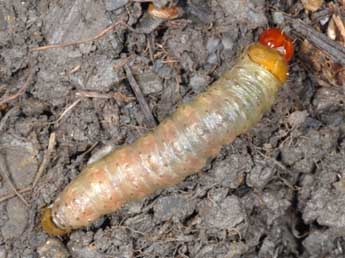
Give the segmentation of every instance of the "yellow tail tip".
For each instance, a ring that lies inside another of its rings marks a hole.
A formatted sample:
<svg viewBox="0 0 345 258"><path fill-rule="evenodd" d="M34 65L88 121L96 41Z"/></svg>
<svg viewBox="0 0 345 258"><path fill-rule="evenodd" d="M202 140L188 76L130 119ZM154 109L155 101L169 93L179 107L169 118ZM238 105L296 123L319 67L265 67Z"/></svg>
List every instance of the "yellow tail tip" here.
<svg viewBox="0 0 345 258"><path fill-rule="evenodd" d="M52 209L48 207L44 208L43 207L41 218L41 224L44 231L50 235L56 236L60 236L65 234L69 232L68 230L62 229L60 228L53 222L52 217Z"/></svg>

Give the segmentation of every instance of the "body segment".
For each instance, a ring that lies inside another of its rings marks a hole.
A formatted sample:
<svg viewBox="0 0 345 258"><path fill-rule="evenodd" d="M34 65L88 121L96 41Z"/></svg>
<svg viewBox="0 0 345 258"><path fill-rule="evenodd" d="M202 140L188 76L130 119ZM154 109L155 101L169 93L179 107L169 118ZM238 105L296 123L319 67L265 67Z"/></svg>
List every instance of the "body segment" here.
<svg viewBox="0 0 345 258"><path fill-rule="evenodd" d="M223 145L232 142L235 137L252 127L272 105L279 89L285 81L280 77L281 71L277 74L265 64L257 63L252 55L262 45L254 44L248 48L233 68L228 71L205 92L201 94L190 103L183 105L172 115L151 132L143 136L131 145L124 146L116 150L104 158L90 165L73 181L66 188L58 197L47 212L51 218L52 225L64 231L88 225L102 215L113 212L129 201L147 196L158 189L173 185L181 181L186 177L202 169L210 159L215 157ZM273 66L281 66L282 71L287 71L287 64L278 51L265 47L268 52L276 60ZM49 231L48 226L43 223L44 228Z"/></svg>

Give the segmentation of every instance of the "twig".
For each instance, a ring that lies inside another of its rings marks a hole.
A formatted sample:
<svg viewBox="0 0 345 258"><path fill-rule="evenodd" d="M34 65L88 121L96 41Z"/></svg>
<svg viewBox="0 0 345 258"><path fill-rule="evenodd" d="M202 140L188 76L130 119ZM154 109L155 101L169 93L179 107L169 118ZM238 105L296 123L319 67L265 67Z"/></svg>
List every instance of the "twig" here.
<svg viewBox="0 0 345 258"><path fill-rule="evenodd" d="M345 48L335 41L331 40L325 35L317 31L310 26L306 24L302 21L298 19L294 19L286 15L285 18L294 29L296 33L300 35L301 37L305 38L315 46L325 52L333 61L333 62L341 64L341 65L345 65Z"/></svg>
<svg viewBox="0 0 345 258"><path fill-rule="evenodd" d="M150 128L157 126L156 120L155 119L147 103L141 90L132 73L130 67L126 64L124 67L127 77L129 83L135 95L144 114L147 124Z"/></svg>
<svg viewBox="0 0 345 258"><path fill-rule="evenodd" d="M81 40L73 41L59 44L55 44L32 48L31 51L41 51L49 49L58 48L62 48L75 45L83 44L95 41L103 37L108 33L113 31L119 25L125 25L127 28L127 24L122 20L117 22L116 22L111 25L94 36L93 37Z"/></svg>
<svg viewBox="0 0 345 258"><path fill-rule="evenodd" d="M70 71L69 72L70 75L75 73L80 70L81 66L79 63L78 65L77 65Z"/></svg>
<svg viewBox="0 0 345 258"><path fill-rule="evenodd" d="M6 195L5 195L1 197L0 198L0 203L8 200L14 197L18 196L17 193L11 193ZM16 191L21 194L28 192L32 190L32 187L31 186L24 188Z"/></svg>
<svg viewBox="0 0 345 258"><path fill-rule="evenodd" d="M74 102L63 111L59 117L54 123L56 124L60 122L66 114L74 108L81 100L82 99L78 99Z"/></svg>
<svg viewBox="0 0 345 258"><path fill-rule="evenodd" d="M147 44L149 52L151 62L154 63L154 56L152 46L153 48L154 42L153 44L154 40L153 33L151 36L150 34L147 40Z"/></svg>
<svg viewBox="0 0 345 258"><path fill-rule="evenodd" d="M50 122L42 122L38 124L42 125L55 125L59 123L66 115L69 112L82 100L80 99L78 99L70 105L60 114L58 119L54 121Z"/></svg>
<svg viewBox="0 0 345 258"><path fill-rule="evenodd" d="M24 93L30 84L32 80L33 76L32 70L33 69L29 68L29 74L25 82L21 88L14 94L9 96L5 96L0 99L0 105L2 105L17 98L23 94L25 94Z"/></svg>
<svg viewBox="0 0 345 258"><path fill-rule="evenodd" d="M10 187L13 191L16 196L28 207L29 205L28 203L22 195L16 188L12 181L10 176L8 172L7 165L5 164L7 164L3 154L1 154L0 157L0 172L2 176L8 183Z"/></svg>
<svg viewBox="0 0 345 258"><path fill-rule="evenodd" d="M56 143L56 133L54 132L50 134L48 146L47 151L45 152L43 160L39 168L32 185L32 189L35 188L35 187L38 182L38 181L46 168L50 159L50 157Z"/></svg>
<svg viewBox="0 0 345 258"><path fill-rule="evenodd" d="M133 56L128 56L130 57L125 58L122 60L120 60L120 62L116 64L113 64L113 69L116 70L120 69L121 68L126 64L129 62L132 57Z"/></svg>
<svg viewBox="0 0 345 258"><path fill-rule="evenodd" d="M93 98L110 99L114 98L116 102L128 102L134 99L133 97L127 96L126 95L119 92L102 93L94 91L78 91L77 93L76 91L76 96L81 97Z"/></svg>

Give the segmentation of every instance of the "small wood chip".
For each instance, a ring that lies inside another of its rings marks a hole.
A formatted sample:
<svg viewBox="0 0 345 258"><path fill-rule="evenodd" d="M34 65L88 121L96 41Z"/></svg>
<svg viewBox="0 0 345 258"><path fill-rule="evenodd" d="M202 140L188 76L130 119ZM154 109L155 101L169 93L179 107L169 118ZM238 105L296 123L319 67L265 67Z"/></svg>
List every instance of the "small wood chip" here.
<svg viewBox="0 0 345 258"><path fill-rule="evenodd" d="M322 0L302 0L302 3L304 7L306 10L314 12L318 10L322 6L324 1Z"/></svg>
<svg viewBox="0 0 345 258"><path fill-rule="evenodd" d="M302 38L306 39L312 44L319 49L326 53L332 61L336 63L341 65L345 65L345 49L342 45L335 41L331 40L328 36L317 31L313 28L302 21L298 19L294 19L286 15L285 17L287 21L292 27L297 34Z"/></svg>

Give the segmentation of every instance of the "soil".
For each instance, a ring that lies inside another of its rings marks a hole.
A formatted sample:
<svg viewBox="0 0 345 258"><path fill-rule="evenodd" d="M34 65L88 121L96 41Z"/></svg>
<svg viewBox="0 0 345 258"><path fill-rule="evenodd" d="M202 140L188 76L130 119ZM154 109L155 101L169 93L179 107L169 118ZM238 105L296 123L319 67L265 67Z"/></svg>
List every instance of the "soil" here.
<svg viewBox="0 0 345 258"><path fill-rule="evenodd" d="M28 205L16 196L0 203L0 258L31 257L100 257L193 257L197 258L274 257L288 258L299 257L345 257L345 129L344 88L319 82L319 75L307 66L298 52L300 41L296 40L297 52L290 65L289 81L280 92L275 105L254 128L223 148L222 152L203 171L188 178L176 186L162 190L140 201L128 204L118 211L100 219L88 228L77 230L62 238L52 238L42 231L40 224L40 210L52 202L60 191L86 166L87 162L106 150L130 143L149 130L145 116L127 80L123 65L128 65L137 81L154 116L158 123L172 113L179 104L186 102L206 88L231 66L244 47L254 41L265 27L280 24L289 34L289 26L284 23L282 13L290 14L311 23L300 1L228 0L197 0L183 1L185 13L181 19L165 22L151 22L145 14L148 4L125 0L92 1L88 0L34 1L2 0L0 4L0 95L2 99L19 91L30 73L34 75L23 94L0 106L0 142L1 166L0 197L13 193L10 182L19 190L31 185L45 157L51 136L55 132L56 142L43 172L33 190L22 193ZM120 25L113 31L94 41L70 46L37 51L31 48L93 37L112 23L120 20L136 30ZM154 4L163 6L170 1L154 0Z"/></svg>

